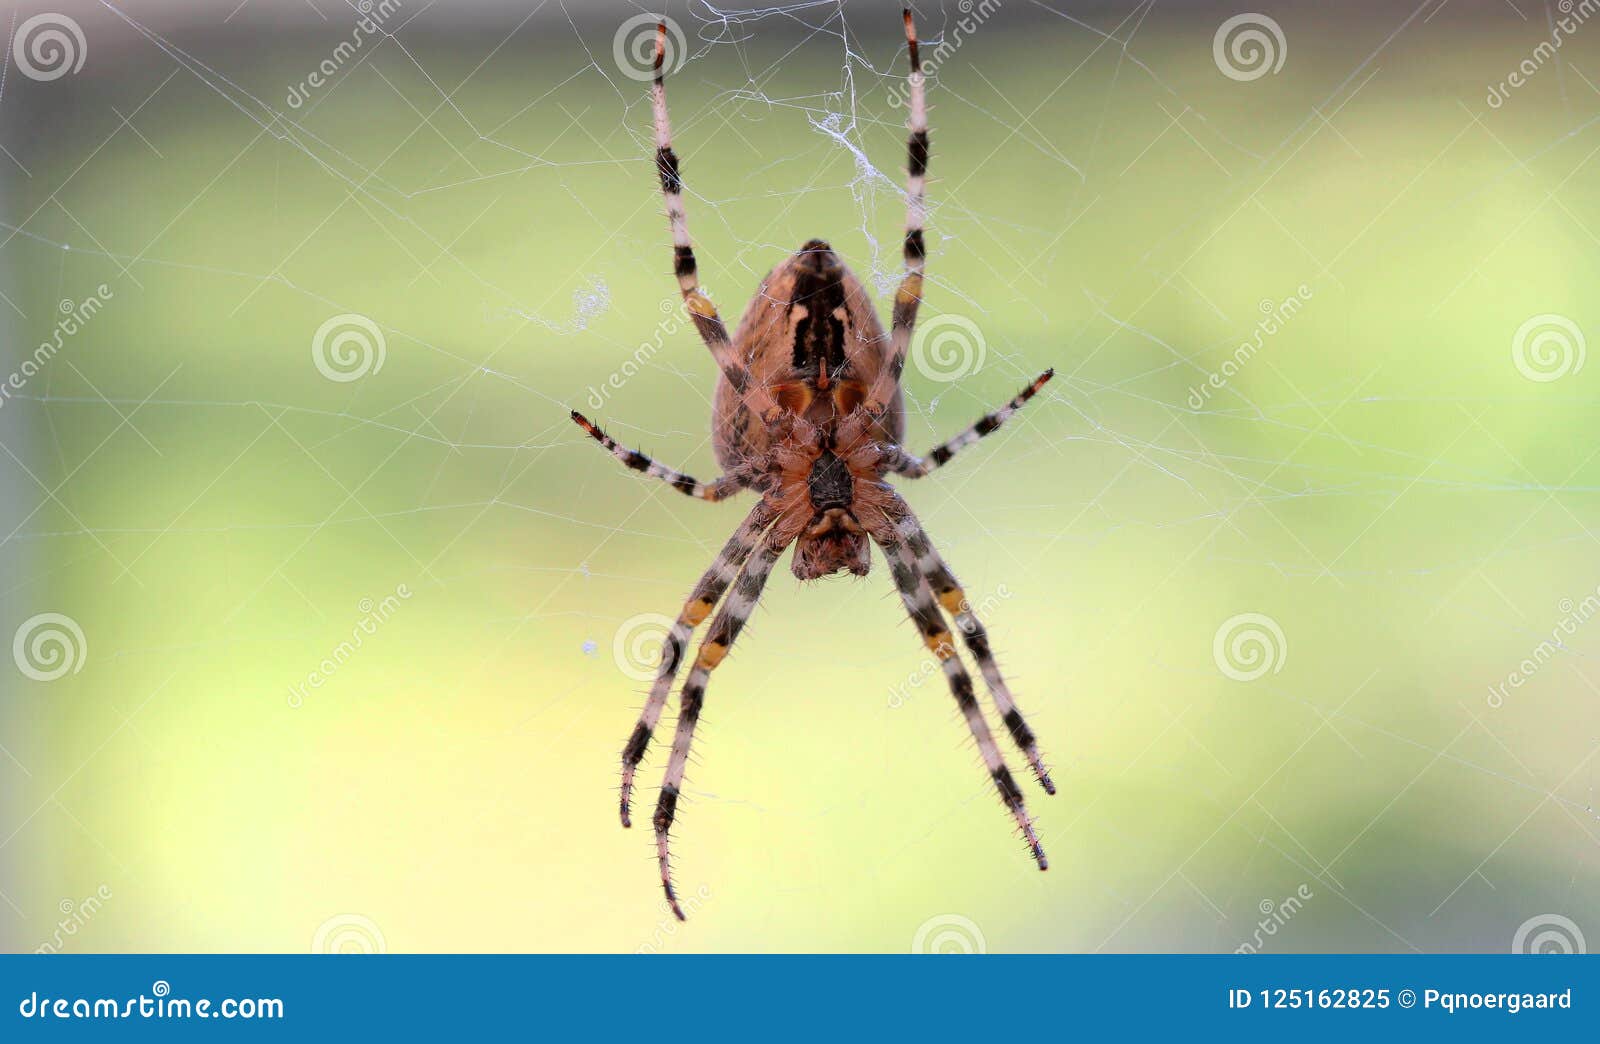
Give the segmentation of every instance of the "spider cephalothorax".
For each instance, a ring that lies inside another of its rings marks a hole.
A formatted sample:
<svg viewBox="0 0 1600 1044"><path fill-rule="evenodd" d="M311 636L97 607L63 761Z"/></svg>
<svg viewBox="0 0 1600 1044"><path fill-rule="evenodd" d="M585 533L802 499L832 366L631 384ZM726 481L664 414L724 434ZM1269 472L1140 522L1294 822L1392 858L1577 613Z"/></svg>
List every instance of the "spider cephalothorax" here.
<svg viewBox="0 0 1600 1044"><path fill-rule="evenodd" d="M805 521L796 542L791 571L799 580L812 580L841 571L865 577L870 569L870 533L861 520L865 517L881 530L894 494L884 481L880 445L867 433L875 422L859 407L842 418L822 426L797 418L782 426L769 473L774 502L795 522Z"/></svg>
<svg viewBox="0 0 1600 1044"><path fill-rule="evenodd" d="M669 840L691 744L709 680L749 617L781 553L793 543L793 574L804 581L840 572L868 575L871 543L879 546L907 611L938 662L1001 798L1042 870L1048 866L1020 790L1002 758L947 623L953 621L984 680L998 717L1048 794L1055 791L1035 742L990 651L988 637L965 595L908 505L885 479L889 473L919 479L949 461L956 452L997 429L1051 379L1048 370L1002 407L920 459L904 451L900 379L922 294L924 186L929 149L923 79L911 13L903 20L911 63L905 273L895 297L890 330L885 333L860 282L825 241L812 239L767 274L732 337L700 285L685 216L679 162L672 149L662 72L666 27L658 27L652 102L656 134L656 162L674 242L674 267L689 316L720 369L711 418L714 448L725 474L704 484L617 443L576 411L572 419L629 467L664 480L685 494L714 502L749 489L761 498L700 580L663 642L661 663L640 717L622 753L621 820L628 827L635 771L647 751L695 629L711 618L684 682L672 749L653 820L662 885L675 916L683 917L671 880Z"/></svg>

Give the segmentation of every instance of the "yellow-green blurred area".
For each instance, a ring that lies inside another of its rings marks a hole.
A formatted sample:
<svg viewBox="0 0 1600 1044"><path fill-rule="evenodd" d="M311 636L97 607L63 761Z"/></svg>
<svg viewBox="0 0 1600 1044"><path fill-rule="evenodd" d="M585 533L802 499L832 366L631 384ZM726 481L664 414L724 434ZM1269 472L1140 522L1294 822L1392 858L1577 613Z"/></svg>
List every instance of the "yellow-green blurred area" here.
<svg viewBox="0 0 1600 1044"><path fill-rule="evenodd" d="M296 107L287 96L351 37L358 13L346 3L24 3L13 27L48 8L82 27L83 68L36 80L12 63L0 94L4 371L17 373L72 307L108 288L102 307L0 404L0 639L58 612L83 632L66 675L4 661L0 936L9 950L301 950L328 942L413 950L905 950L952 933L993 950L1505 951L1529 919L1557 915L1600 940L1594 596L1600 577L1594 338L1600 331L1600 24L1582 24L1495 106L1488 94L1551 36L1555 4L1265 4L1281 66L1228 76L1213 44L1232 4L919 3L922 37L951 43L929 78L932 146L926 322L955 315L981 334L983 356L907 367L908 448L922 453L1054 366L1055 381L1002 430L904 491L973 599L1060 785L1053 799L1024 779L1052 868L1033 868L885 571L801 586L781 563L757 615L711 683L674 839L678 880L694 911L681 928L663 911L649 824L674 712L644 765L634 830L617 824L616 759L643 698L634 638L679 605L753 500L706 505L622 468L569 422L572 407L669 465L710 480L710 356L679 316L645 83L619 68L612 38L641 9L622 4L405 4ZM686 41L668 87L702 280L731 323L773 264L812 236L830 239L888 309L904 217L904 46L894 5L668 6ZM383 358L317 366L318 328L351 314L380 331Z"/></svg>

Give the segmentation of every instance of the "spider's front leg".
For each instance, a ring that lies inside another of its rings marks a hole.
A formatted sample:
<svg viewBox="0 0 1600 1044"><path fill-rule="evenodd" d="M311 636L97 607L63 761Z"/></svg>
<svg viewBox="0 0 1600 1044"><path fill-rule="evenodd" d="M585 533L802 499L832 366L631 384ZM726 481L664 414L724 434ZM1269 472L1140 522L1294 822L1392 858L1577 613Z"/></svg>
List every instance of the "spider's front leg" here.
<svg viewBox="0 0 1600 1044"><path fill-rule="evenodd" d="M956 436L937 446L923 458L913 457L898 446L889 447L885 460L888 468L896 473L909 478L922 478L945 464L960 450L975 443L981 438L997 430L1052 379L1054 372L1053 368L1044 372L1002 407L985 415L976 423Z"/></svg>
<svg viewBox="0 0 1600 1044"><path fill-rule="evenodd" d="M630 807L635 771L645 755L694 629L709 615L757 546L763 533L772 523L777 514L766 501L758 503L720 552L712 565L702 576L664 640L658 673L633 731L622 752L620 815L623 827L631 826Z"/></svg>
<svg viewBox="0 0 1600 1044"><path fill-rule="evenodd" d="M669 834L674 818L694 733L711 673L722 661L756 605L777 559L796 533L781 520L764 535L760 545L741 570L732 592L712 622L684 685L680 698L680 711L671 754L654 817L660 875L665 894L673 913L680 921L686 919L677 899L671 876Z"/></svg>
<svg viewBox="0 0 1600 1044"><path fill-rule="evenodd" d="M969 599L948 567L939 555L910 507L896 494L893 503L900 513L895 525L915 559L919 571L936 596L939 604L952 618L963 636L966 647L976 660L999 715L1017 748L1023 753L1041 787L1051 796L1056 792L1034 735L1019 709L993 655L986 630L974 612Z"/></svg>
<svg viewBox="0 0 1600 1044"><path fill-rule="evenodd" d="M918 569L915 557L907 542L890 527L869 528L888 561L893 579L908 612L929 648L939 660L951 692L967 723L1001 799L1013 816L1039 868L1048 869L1048 861L1034 829L1022 792L1004 761L985 720L970 677L963 666L928 583Z"/></svg>

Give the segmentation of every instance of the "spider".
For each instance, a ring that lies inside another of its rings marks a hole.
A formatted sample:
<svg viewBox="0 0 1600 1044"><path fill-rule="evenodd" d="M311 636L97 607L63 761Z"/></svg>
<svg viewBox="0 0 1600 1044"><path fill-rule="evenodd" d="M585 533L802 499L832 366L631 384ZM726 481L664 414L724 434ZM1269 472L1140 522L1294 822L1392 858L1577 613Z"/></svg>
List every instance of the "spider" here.
<svg viewBox="0 0 1600 1044"><path fill-rule="evenodd" d="M904 269L886 336L857 278L824 241L812 239L767 274L731 339L714 305L701 289L685 215L679 160L672 149L664 82L665 24L657 27L652 98L658 171L674 243L674 269L687 311L720 371L713 408L713 441L724 475L706 484L619 444L575 410L571 419L626 466L666 482L684 494L715 503L748 488L761 498L700 579L664 640L659 669L636 725L621 754L620 816L628 828L635 772L646 753L693 633L722 602L695 657L681 692L679 718L653 819L661 881L672 913L684 920L671 877L669 835L708 681L750 616L781 553L793 542L792 573L803 581L843 572L866 576L870 568L869 542L879 546L906 609L941 668L994 784L1042 871L1048 866L1020 790L998 749L945 620L951 617L977 663L1001 720L1047 794L1056 793L1036 742L991 654L988 637L963 591L904 499L884 480L889 473L917 479L946 464L960 450L999 428L1053 377L1048 369L1002 407L920 459L902 450L904 415L900 380L921 297L924 272L924 188L929 148L923 75L912 13L903 11L909 58L909 149Z"/></svg>

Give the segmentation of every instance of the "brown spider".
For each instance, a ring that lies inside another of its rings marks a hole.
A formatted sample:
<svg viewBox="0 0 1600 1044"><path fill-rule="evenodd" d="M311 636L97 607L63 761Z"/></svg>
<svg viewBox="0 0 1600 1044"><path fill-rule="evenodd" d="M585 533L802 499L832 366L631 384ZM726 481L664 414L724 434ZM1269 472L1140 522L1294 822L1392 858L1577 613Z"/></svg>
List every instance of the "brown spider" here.
<svg viewBox="0 0 1600 1044"><path fill-rule="evenodd" d="M681 692L680 715L654 818L661 881L674 915L684 920L670 877L669 833L708 679L745 625L781 552L794 542L793 574L803 581L845 571L864 577L869 571L869 539L880 547L909 614L937 659L995 785L1042 870L1048 866L1018 787L1001 756L944 619L952 616L982 674L999 715L1047 794L1056 793L1034 740L991 654L987 636L965 595L909 507L884 479L889 472L916 479L947 463L957 451L998 428L1053 376L1049 369L1001 408L920 459L901 449L904 425L900 379L921 296L924 266L924 185L929 146L923 78L912 14L903 14L910 61L908 206L904 248L905 275L896 295L890 333L886 336L858 280L824 241L811 240L767 275L731 340L715 307L700 289L685 216L679 165L671 144L663 77L666 26L658 26L652 98L659 174L674 240L675 271L688 312L720 370L713 412L714 449L725 475L705 484L619 444L574 410L572 419L628 467L666 481L687 495L715 502L746 488L760 493L761 499L704 574L665 639L658 674L622 755L621 821L629 827L634 772L645 754L693 632L728 595L702 643Z"/></svg>

